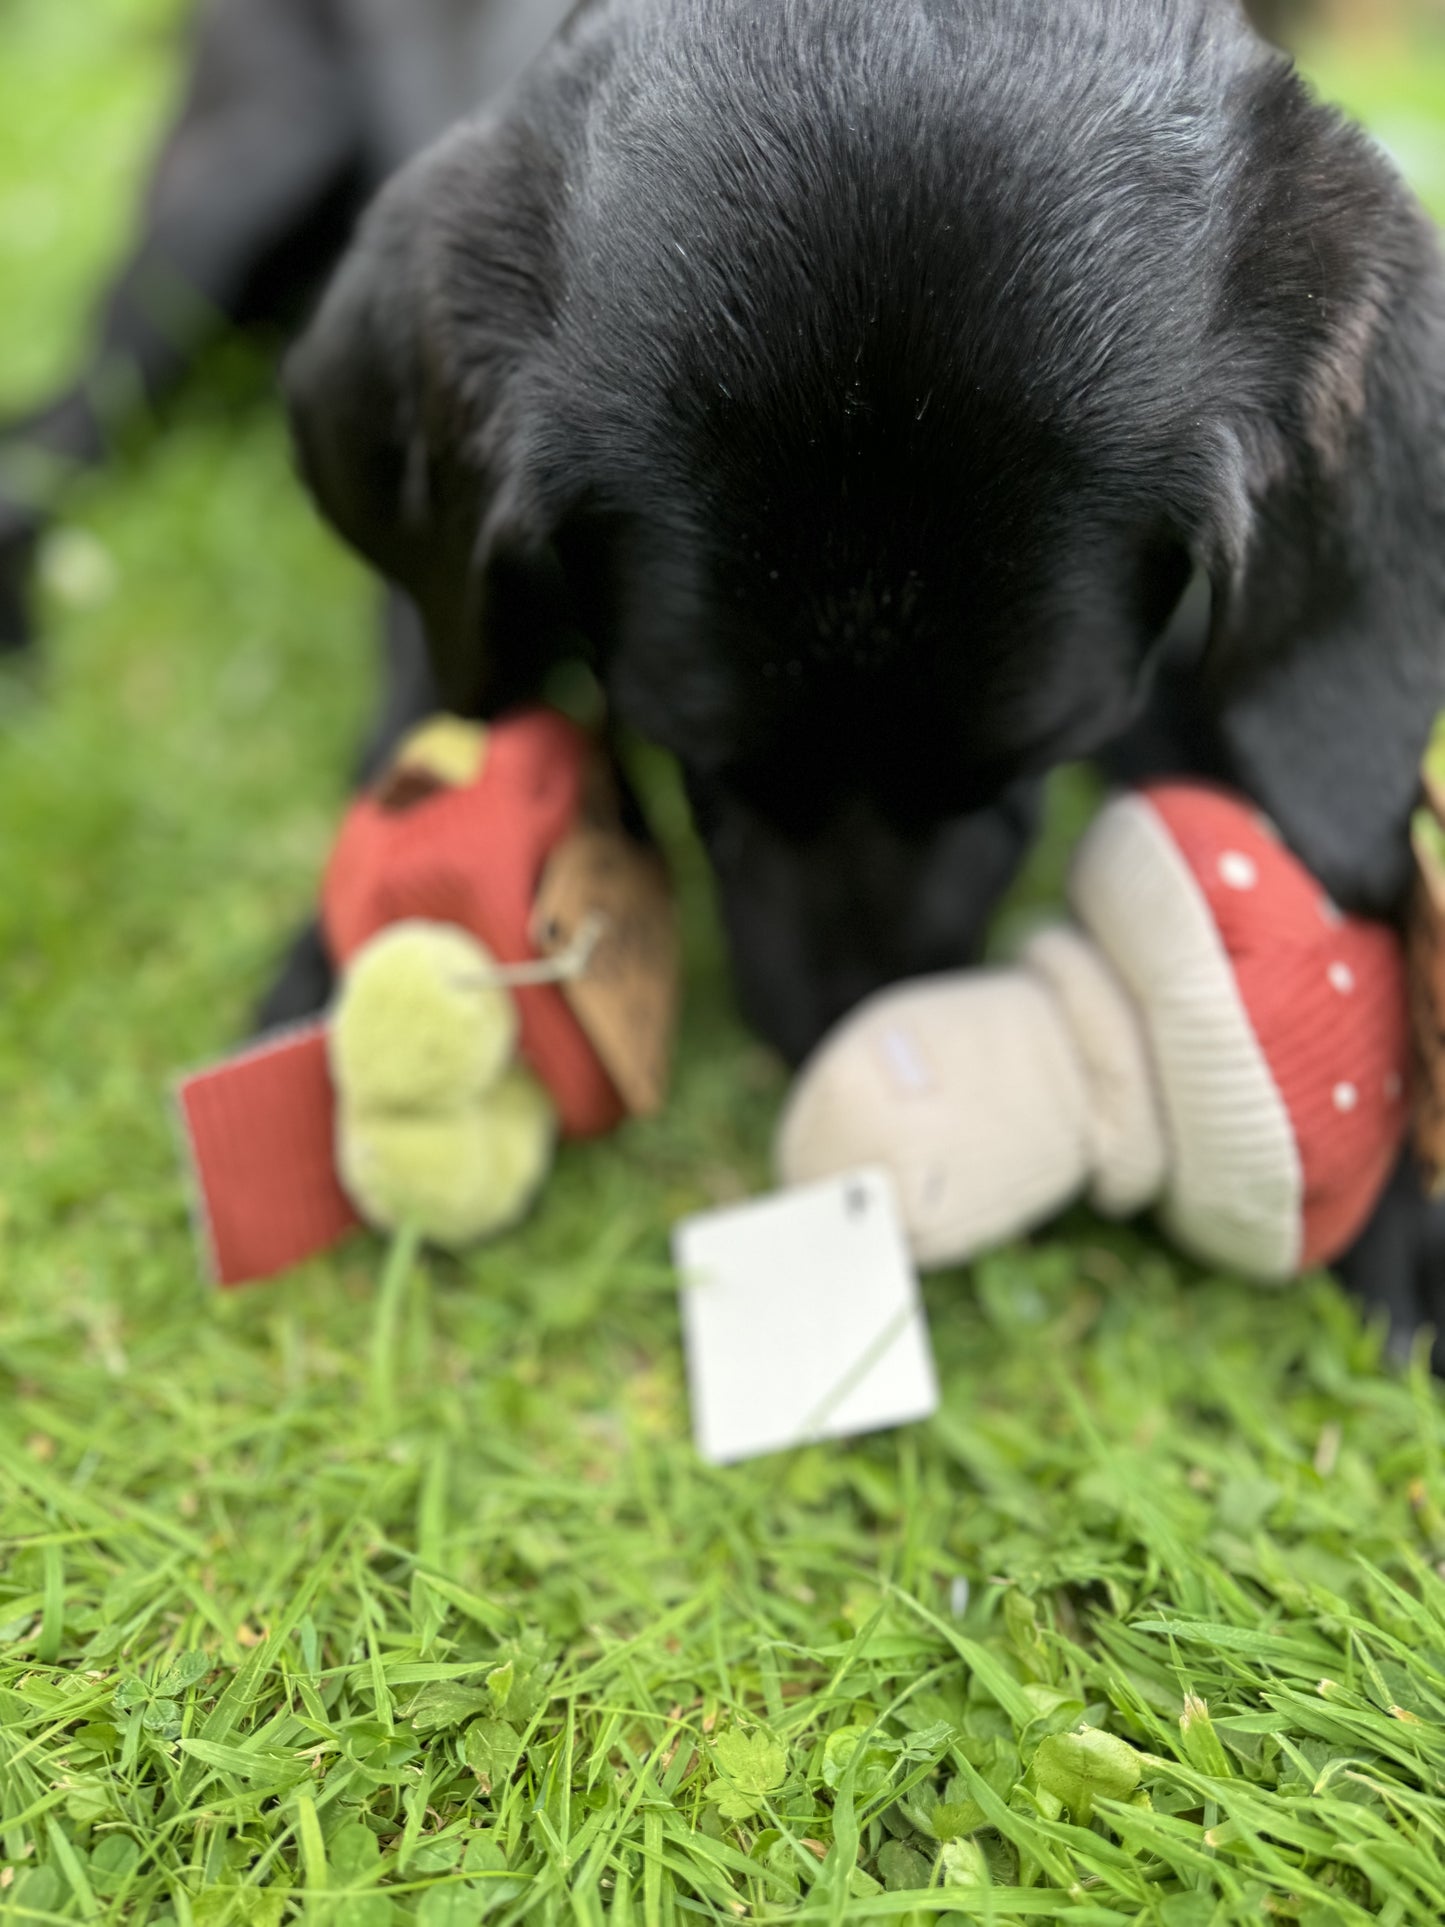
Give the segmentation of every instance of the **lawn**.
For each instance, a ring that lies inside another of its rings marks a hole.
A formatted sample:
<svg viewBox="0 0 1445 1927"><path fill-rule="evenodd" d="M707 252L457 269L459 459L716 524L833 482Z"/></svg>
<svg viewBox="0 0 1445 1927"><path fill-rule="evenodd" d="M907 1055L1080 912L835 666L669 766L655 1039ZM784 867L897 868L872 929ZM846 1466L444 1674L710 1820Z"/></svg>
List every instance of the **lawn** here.
<svg viewBox="0 0 1445 1927"><path fill-rule="evenodd" d="M387 1923L982 1920L1172 1927L1445 1919L1445 1409L1422 1368L1401 1374L1328 1279L1273 1296L1188 1271L1154 1241L1077 1217L1054 1237L927 1286L945 1403L929 1426L723 1473L702 1466L689 1444L667 1233L679 1214L760 1187L782 1078L731 1017L707 888L669 770L643 772L685 899L689 995L678 1088L666 1120L568 1154L529 1229L476 1259L396 1269L369 1239L279 1286L219 1302L200 1288L166 1100L171 1074L227 1047L316 883L372 688L372 594L301 502L261 363L231 349L167 430L82 491L46 558L44 669L0 685L0 1921ZM176 77L166 34L177 0L11 0L0 27L0 399L19 400L65 367ZM1445 56L1330 60L1328 84L1351 96L1445 209Z"/></svg>

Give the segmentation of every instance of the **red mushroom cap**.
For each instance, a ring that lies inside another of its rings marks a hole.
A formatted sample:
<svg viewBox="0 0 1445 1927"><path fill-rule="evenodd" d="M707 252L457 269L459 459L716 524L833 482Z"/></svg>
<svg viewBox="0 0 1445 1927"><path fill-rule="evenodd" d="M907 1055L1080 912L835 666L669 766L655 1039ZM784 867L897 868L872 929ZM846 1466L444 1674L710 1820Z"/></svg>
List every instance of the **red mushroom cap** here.
<svg viewBox="0 0 1445 1927"><path fill-rule="evenodd" d="M1165 784L1123 798L1106 809L1081 850L1072 888L1076 909L1141 1002L1173 1142L1174 1174L1163 1214L1181 1240L1211 1262L1228 1262L1265 1276L1285 1277L1340 1257L1367 1224L1400 1152L1407 1123L1408 1017L1404 949L1391 929L1343 915L1256 810L1225 792L1197 785Z"/></svg>

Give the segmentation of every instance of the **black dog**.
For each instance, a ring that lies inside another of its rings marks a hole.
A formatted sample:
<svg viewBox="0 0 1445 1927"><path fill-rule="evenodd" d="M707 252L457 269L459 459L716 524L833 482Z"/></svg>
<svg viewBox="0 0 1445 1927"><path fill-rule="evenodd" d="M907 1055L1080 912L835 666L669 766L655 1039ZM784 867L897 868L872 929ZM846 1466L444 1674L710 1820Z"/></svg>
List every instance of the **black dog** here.
<svg viewBox="0 0 1445 1927"><path fill-rule="evenodd" d="M716 868L745 1008L793 1058L875 985L967 959L1027 843L1042 773L1078 755L1226 777L1259 800L1341 904L1380 914L1401 910L1418 755L1445 696L1445 267L1429 224L1378 151L1307 94L1223 0L591 0L489 117L453 133L385 190L289 373L305 473L337 527L420 609L445 700L483 714L534 694L555 655L585 650L619 719L677 753ZM1347 1271L1407 1328L1445 1300L1445 1238L1406 1168ZM1194 579L1210 599L1200 646L1176 650L1174 616Z"/></svg>
<svg viewBox="0 0 1445 1927"><path fill-rule="evenodd" d="M1341 904L1380 915L1401 909L1418 760L1445 693L1445 270L1433 231L1382 155L1306 91L1221 0L593 0L492 117L454 133L386 190L289 371L305 474L336 526L422 609L446 700L482 713L535 692L552 647L586 646L618 717L680 758L717 872L744 1003L755 1024L793 1058L871 987L968 957L1028 837L1031 786L1060 759L1105 754L1145 722L1131 760L1224 775L1258 800ZM1407 1173L1353 1269L1404 1316L1434 1307L1439 1268L1431 1216ZM1213 598L1206 645L1193 661L1160 662L1172 615L1197 571Z"/></svg>

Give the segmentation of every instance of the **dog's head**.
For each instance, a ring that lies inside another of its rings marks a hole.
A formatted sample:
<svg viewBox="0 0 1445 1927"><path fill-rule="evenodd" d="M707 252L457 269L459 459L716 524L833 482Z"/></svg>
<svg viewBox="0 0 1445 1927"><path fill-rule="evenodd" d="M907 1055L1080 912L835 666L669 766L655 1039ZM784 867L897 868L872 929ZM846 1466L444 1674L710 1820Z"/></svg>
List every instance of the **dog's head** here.
<svg viewBox="0 0 1445 1927"><path fill-rule="evenodd" d="M1065 0L1047 9L1006 0L596 0L495 117L458 131L387 190L290 368L305 472L341 531L420 603L449 703L482 710L532 695L555 652L586 650L619 717L679 757L717 866L751 1014L793 1054L872 983L963 957L1027 836L1029 780L1117 738L1141 707L1170 617L1196 571L1213 585L1214 623L1205 680L1239 774L1280 810L1304 853L1356 900L1396 888L1404 789L1361 830L1341 827L1317 776L1367 708L1408 770L1423 695L1413 666L1381 698L1339 616L1388 582L1411 666L1430 607L1445 620L1445 563L1422 576L1417 551L1445 497L1420 421L1445 429L1437 269L1419 218L1382 159L1305 93L1224 0ZM1302 689L1319 674L1304 749L1277 751Z"/></svg>

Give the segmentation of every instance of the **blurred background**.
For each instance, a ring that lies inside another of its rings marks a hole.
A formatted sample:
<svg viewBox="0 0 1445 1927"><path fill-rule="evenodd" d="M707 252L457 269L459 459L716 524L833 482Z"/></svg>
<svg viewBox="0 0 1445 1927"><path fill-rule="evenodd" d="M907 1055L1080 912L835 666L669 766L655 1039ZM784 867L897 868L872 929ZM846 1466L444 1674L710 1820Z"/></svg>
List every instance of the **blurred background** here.
<svg viewBox="0 0 1445 1927"><path fill-rule="evenodd" d="M273 340L220 338L183 394L166 407L164 436L147 407L128 410L111 463L67 493L63 520L40 551L38 612L44 647L0 666L0 1141L23 1155L0 1158L0 1264L48 1237L52 1261L148 1248L152 1229L176 1224L175 1162L159 1093L176 1068L210 1056L238 1036L286 933L308 908L372 699L374 599L360 572L316 524L294 480L273 386ZM97 294L134 235L147 165L180 97L187 0L0 0L0 420L35 403L78 364ZM1445 0L1252 0L1263 27L1293 48L1320 88L1362 117L1395 155L1437 214L1445 217ZM689 1051L727 1031L705 889L691 867L680 805L663 782L660 830L680 846L693 940Z"/></svg>

